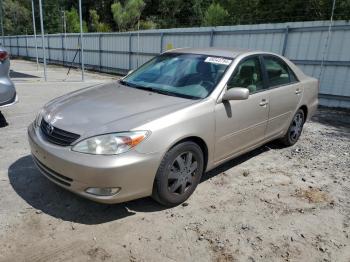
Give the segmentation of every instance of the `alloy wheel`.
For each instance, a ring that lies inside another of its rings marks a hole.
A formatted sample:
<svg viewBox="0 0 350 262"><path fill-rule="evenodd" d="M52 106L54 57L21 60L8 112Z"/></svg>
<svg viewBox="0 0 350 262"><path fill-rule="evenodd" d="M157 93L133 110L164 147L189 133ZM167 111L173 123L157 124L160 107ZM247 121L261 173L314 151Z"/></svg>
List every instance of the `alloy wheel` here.
<svg viewBox="0 0 350 262"><path fill-rule="evenodd" d="M293 141L299 140L298 139L302 131L304 121L302 113L297 113L294 117L293 121L292 122L292 126L290 130L290 139Z"/></svg>
<svg viewBox="0 0 350 262"><path fill-rule="evenodd" d="M198 169L198 163L196 158L194 154L190 152L185 152L178 155L170 166L170 170L168 174L168 189L170 193L182 195L194 184L194 180Z"/></svg>

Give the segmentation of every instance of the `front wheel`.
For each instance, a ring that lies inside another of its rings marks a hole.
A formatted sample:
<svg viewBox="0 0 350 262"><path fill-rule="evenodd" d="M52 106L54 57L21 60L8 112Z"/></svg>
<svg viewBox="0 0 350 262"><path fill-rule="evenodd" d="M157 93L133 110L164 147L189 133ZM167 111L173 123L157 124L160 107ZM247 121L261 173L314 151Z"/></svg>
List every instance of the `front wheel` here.
<svg viewBox="0 0 350 262"><path fill-rule="evenodd" d="M305 121L305 116L303 110L299 109L294 116L292 121L286 134L281 140L282 143L287 146L291 146L295 144L298 140L302 132L304 123Z"/></svg>
<svg viewBox="0 0 350 262"><path fill-rule="evenodd" d="M158 202L166 206L175 206L187 200L194 191L200 181L204 167L204 159L202 150L196 143L190 141L179 144L175 146L166 153L158 169L155 180L152 197Z"/></svg>

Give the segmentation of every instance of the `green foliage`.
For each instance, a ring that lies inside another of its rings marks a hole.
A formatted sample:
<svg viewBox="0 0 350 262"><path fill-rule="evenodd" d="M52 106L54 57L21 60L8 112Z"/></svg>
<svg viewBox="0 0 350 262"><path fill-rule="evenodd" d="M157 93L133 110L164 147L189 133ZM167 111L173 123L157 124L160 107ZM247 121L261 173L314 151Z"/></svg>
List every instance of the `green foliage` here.
<svg viewBox="0 0 350 262"><path fill-rule="evenodd" d="M84 31L99 32L135 30L140 19L140 29L185 27L248 24L323 20L329 20L331 14L332 0L295 0L287 1L265 0L97 0L82 0L82 18L90 23L83 22ZM42 0L45 33L63 33L63 11L66 10L68 32L79 32L78 1L56 0ZM32 34L31 0L2 0L4 8L4 35ZM350 20L350 0L337 0L334 19ZM38 0L35 0L35 17L38 33L40 33L40 25Z"/></svg>
<svg viewBox="0 0 350 262"><path fill-rule="evenodd" d="M246 24L269 23L304 21L329 20L331 15L332 3L334 1L328 0L300 0L286 1L264 0L251 0L247 1L235 0L226 0L223 6L228 12L230 15L229 24ZM347 20L350 18L350 0L337 0L334 18L336 20L342 19Z"/></svg>
<svg viewBox="0 0 350 262"><path fill-rule="evenodd" d="M110 32L111 30L111 29L108 24L100 22L100 17L97 12L96 10L92 9L89 11L90 17L90 25L89 23L90 31L93 32Z"/></svg>
<svg viewBox="0 0 350 262"><path fill-rule="evenodd" d="M80 32L80 23L78 11L74 7L70 9L72 10L66 12L67 30L68 33L76 33ZM88 32L88 30L87 25L85 21L83 21L83 32Z"/></svg>
<svg viewBox="0 0 350 262"><path fill-rule="evenodd" d="M229 15L227 11L218 3L217 4L213 3L208 7L208 8L205 13L202 23L205 26L217 26L224 25L227 23Z"/></svg>
<svg viewBox="0 0 350 262"><path fill-rule="evenodd" d="M119 31L125 31L129 29L134 29L137 23L141 16L141 13L145 5L145 3L141 0L127 0L124 6L118 1L111 5L111 9L113 16L113 18L118 27Z"/></svg>
<svg viewBox="0 0 350 262"><path fill-rule="evenodd" d="M116 24L118 25L120 31L124 25L123 24L124 15L123 8L120 2L117 2L111 5L111 9L113 14L113 18Z"/></svg>
<svg viewBox="0 0 350 262"><path fill-rule="evenodd" d="M206 8L207 8L211 1L209 0L168 0L166 1L160 1L158 10L154 8L157 12L158 21L156 21L159 25L160 28L178 27L197 26L201 25L202 18Z"/></svg>
<svg viewBox="0 0 350 262"><path fill-rule="evenodd" d="M143 29L141 30L155 29L157 28L157 24L154 22L150 20L145 20L147 21L142 20L141 22L140 20L140 30Z"/></svg>
<svg viewBox="0 0 350 262"><path fill-rule="evenodd" d="M61 22L62 18L62 7L61 9L60 4L57 0L55 1L48 1L44 0L42 1L43 7L43 11L44 29L45 33L57 33L61 31L62 30L62 26ZM39 6L37 6L38 12L39 10ZM37 28L40 30L40 27Z"/></svg>
<svg viewBox="0 0 350 262"><path fill-rule="evenodd" d="M32 28L27 26L31 24L31 13L27 7L18 1L14 0L6 0L4 1L3 2L3 18L4 32L6 35L17 34L22 34L33 33Z"/></svg>

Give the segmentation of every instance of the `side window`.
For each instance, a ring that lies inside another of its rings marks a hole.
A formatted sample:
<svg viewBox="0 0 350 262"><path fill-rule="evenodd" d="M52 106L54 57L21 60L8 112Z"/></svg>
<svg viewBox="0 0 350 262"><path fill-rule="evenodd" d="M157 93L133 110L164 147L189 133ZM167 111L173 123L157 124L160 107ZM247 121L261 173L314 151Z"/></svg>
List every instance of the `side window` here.
<svg viewBox="0 0 350 262"><path fill-rule="evenodd" d="M273 87L287 84L298 81L294 75L288 67L287 64L280 59L276 57L269 56L265 56L264 58L264 62L268 78L269 86L269 87Z"/></svg>
<svg viewBox="0 0 350 262"><path fill-rule="evenodd" d="M292 70L292 69L289 68L290 78L291 83L299 82L298 81L298 80L296 76Z"/></svg>
<svg viewBox="0 0 350 262"><path fill-rule="evenodd" d="M252 93L253 93L263 89L263 81L261 71L260 61L258 57L252 57L254 58L249 58L240 63L236 69L232 76L228 82L227 87L228 89L237 87L241 87L248 88L251 94Z"/></svg>

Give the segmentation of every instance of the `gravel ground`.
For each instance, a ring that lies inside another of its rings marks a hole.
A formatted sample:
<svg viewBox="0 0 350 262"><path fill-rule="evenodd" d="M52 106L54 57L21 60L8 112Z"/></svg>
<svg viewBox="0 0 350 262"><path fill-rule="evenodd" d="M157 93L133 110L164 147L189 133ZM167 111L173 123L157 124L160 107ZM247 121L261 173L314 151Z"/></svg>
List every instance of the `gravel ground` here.
<svg viewBox="0 0 350 262"><path fill-rule="evenodd" d="M36 111L47 101L56 96L83 87L72 83L48 84L40 82L34 84L18 83L17 88L22 100L19 104L1 112L10 125L0 128L0 261L289 261L350 261L350 112L321 108L310 122L306 123L301 139L294 147L284 148L275 143L270 143L225 164L206 174L192 197L185 204L167 210L148 198L117 205L104 205L85 200L58 187L41 175L33 163L26 140L26 127L34 118Z"/></svg>

